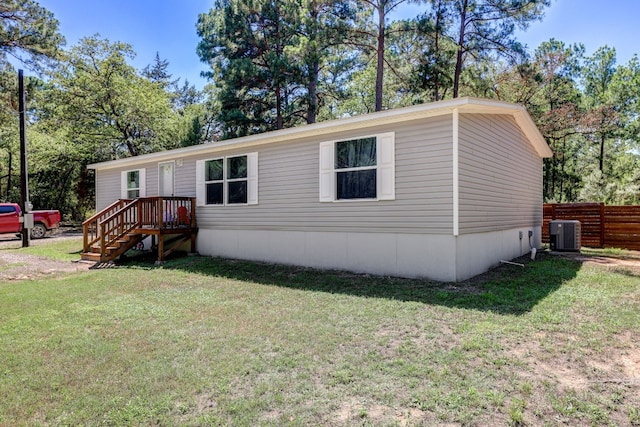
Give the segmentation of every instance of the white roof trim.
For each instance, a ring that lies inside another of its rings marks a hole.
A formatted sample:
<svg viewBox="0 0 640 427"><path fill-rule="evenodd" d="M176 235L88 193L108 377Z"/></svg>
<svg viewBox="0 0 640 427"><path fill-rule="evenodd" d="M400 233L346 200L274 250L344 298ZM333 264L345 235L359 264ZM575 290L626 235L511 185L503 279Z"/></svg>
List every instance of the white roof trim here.
<svg viewBox="0 0 640 427"><path fill-rule="evenodd" d="M284 142L307 137L312 137L330 133L364 128L381 125L399 123L424 118L451 114L456 107L461 114L467 113L474 114L496 114L511 115L541 157L551 157L552 152L524 107L519 105L493 100L466 97L388 110L318 123L226 140L132 157L88 165L89 169L99 170L132 166L140 163L170 160L200 154L211 153L232 148L245 148L277 142Z"/></svg>

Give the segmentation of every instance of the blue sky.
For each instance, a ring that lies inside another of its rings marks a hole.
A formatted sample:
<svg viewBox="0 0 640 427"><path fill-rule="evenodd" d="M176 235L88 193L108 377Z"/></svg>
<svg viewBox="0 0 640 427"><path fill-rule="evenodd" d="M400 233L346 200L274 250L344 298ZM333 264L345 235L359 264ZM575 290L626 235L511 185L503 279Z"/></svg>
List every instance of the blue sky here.
<svg viewBox="0 0 640 427"><path fill-rule="evenodd" d="M200 72L206 70L206 65L201 63L196 53L198 39L195 28L198 14L208 11L213 5L212 0L38 0L41 5L54 13L67 40L68 47L77 43L80 38L98 33L109 40L126 42L132 45L137 54L133 65L140 69L153 62L156 52L170 63L169 72L176 78L180 77L182 83L186 79L200 88L206 84L206 80L200 77ZM552 0L552 6L546 10L544 21L532 23L527 31L518 33L518 39L533 50L542 42L554 38L568 44L581 42L585 45L587 54L591 54L599 47L606 45L616 48L619 63L626 63L634 54L639 53L640 28L640 0ZM409 4L399 13L414 16L420 12L419 6Z"/></svg>
<svg viewBox="0 0 640 427"><path fill-rule="evenodd" d="M181 84L186 79L200 88L206 84L206 80L200 77L200 72L206 70L206 64L200 62L195 50L199 40L196 31L196 24L199 13L207 12L213 5L213 0L37 0L40 5L53 13L60 23L60 29L67 41L68 48L76 44L80 39L97 33L111 41L119 41L131 44L137 55L132 65L140 69L153 62L157 51L161 58L169 61L169 72L176 78L181 77Z"/></svg>

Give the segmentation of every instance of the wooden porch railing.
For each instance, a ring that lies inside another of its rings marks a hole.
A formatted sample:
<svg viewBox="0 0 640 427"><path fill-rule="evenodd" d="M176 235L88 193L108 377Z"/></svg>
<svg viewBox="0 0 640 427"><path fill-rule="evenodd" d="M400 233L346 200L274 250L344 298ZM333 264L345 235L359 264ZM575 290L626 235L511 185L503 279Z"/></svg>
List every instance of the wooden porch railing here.
<svg viewBox="0 0 640 427"><path fill-rule="evenodd" d="M140 227L140 222L138 213L139 209L140 199L136 199L108 217L103 220L100 224L100 253L102 258L106 257L108 247L118 247L118 240Z"/></svg>
<svg viewBox="0 0 640 427"><path fill-rule="evenodd" d="M127 204L132 202L132 200L126 199L121 199L116 201L104 209L83 222L83 234L84 238L83 245L83 251L88 252L91 246L98 242L100 239L100 223L121 209Z"/></svg>
<svg viewBox="0 0 640 427"><path fill-rule="evenodd" d="M140 219L141 227L166 229L169 228L192 227L196 227L195 216L195 199L188 197L161 197L146 197L138 199L140 208Z"/></svg>
<svg viewBox="0 0 640 427"><path fill-rule="evenodd" d="M196 228L195 207L195 199L188 197L144 197L132 200L121 199L113 203L83 223L83 232L84 236L83 249L85 253L91 252L91 248L99 243L101 260L105 258L110 248L118 247L120 242L129 234L158 234L188 231Z"/></svg>

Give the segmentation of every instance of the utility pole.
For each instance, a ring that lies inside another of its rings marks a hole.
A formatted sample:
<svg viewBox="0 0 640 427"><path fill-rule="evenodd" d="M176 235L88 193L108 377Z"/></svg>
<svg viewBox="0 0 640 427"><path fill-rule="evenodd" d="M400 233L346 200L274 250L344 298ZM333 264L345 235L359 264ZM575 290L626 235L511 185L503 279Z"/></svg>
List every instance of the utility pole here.
<svg viewBox="0 0 640 427"><path fill-rule="evenodd" d="M31 209L29 201L28 183L27 160L26 133L25 97L23 69L18 69L18 85L20 136L20 166L21 202L21 207L23 215L22 242L22 247L29 247L29 235L30 231L28 218L31 218L29 213Z"/></svg>

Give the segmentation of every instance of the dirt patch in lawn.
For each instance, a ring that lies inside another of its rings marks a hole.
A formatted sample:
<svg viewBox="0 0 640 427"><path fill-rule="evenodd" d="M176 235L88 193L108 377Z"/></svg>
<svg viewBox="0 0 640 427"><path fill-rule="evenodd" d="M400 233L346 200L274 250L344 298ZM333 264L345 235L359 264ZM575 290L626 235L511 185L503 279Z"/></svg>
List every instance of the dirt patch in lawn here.
<svg viewBox="0 0 640 427"><path fill-rule="evenodd" d="M24 254L8 253L0 251L0 280L26 280L35 279L62 273L84 271L88 270L94 263L56 261L43 257Z"/></svg>
<svg viewBox="0 0 640 427"><path fill-rule="evenodd" d="M399 409L372 403L360 402L354 399L342 403L338 409L332 414L328 422L332 424L337 422L340 425L390 425L405 426L423 424L435 425L436 421L433 416L417 408L407 408Z"/></svg>
<svg viewBox="0 0 640 427"><path fill-rule="evenodd" d="M640 274L640 251L633 251L627 250L617 254L610 254L604 255L584 253L560 252L551 252L552 256L562 257L575 260L584 264L601 267L611 271L624 271L633 273L637 275Z"/></svg>
<svg viewBox="0 0 640 427"><path fill-rule="evenodd" d="M9 249L17 249L21 247L21 240L12 235L0 235L0 280L9 281L31 280L63 273L69 273L88 270L95 263L61 261L39 256L11 251ZM54 239L77 238L80 234L75 231L68 232L59 232L55 234L39 240L33 240L29 243L34 246L49 243Z"/></svg>

